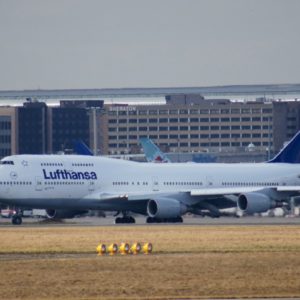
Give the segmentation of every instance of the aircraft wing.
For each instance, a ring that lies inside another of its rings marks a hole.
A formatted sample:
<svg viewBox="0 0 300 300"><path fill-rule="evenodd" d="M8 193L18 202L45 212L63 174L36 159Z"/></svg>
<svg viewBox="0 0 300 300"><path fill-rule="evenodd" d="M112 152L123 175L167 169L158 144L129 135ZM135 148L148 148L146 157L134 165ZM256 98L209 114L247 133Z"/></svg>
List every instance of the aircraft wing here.
<svg viewBox="0 0 300 300"><path fill-rule="evenodd" d="M179 192L183 193L187 193L193 196L209 196L213 197L233 195L238 195L244 193L259 192L265 189L273 189L279 192L300 192L300 186L279 186L277 187L236 187L214 188L207 188L201 189L183 190ZM95 192L88 195L85 198L97 200L127 200L131 201L142 200L148 200L160 194L159 192L145 193L142 192L125 194L120 194ZM160 193L163 194L170 194L168 193Z"/></svg>
<svg viewBox="0 0 300 300"><path fill-rule="evenodd" d="M279 186L275 187L239 187L217 188L209 188L193 190L190 191L190 195L193 196L215 196L238 195L243 193L258 192L259 192L266 189L271 189L275 190L279 192L299 192L300 194L300 186Z"/></svg>
<svg viewBox="0 0 300 300"><path fill-rule="evenodd" d="M127 200L128 198L129 197L125 194L117 194L107 193L96 192L89 194L83 198L87 199L100 200L100 201L109 200L114 200L123 199Z"/></svg>
<svg viewBox="0 0 300 300"><path fill-rule="evenodd" d="M127 200L131 201L140 200L148 200L157 195L157 192L149 193L141 193L143 192L136 193L124 194L104 193L99 192L95 192L91 194L90 194L83 198L90 199L103 201L106 200Z"/></svg>
<svg viewBox="0 0 300 300"><path fill-rule="evenodd" d="M226 188L209 188L193 190L190 191L190 195L193 196L212 196L231 195L237 195L243 193L253 192L260 191L264 188L261 187L230 187Z"/></svg>
<svg viewBox="0 0 300 300"><path fill-rule="evenodd" d="M282 192L300 192L300 186L278 186L277 189L277 191Z"/></svg>

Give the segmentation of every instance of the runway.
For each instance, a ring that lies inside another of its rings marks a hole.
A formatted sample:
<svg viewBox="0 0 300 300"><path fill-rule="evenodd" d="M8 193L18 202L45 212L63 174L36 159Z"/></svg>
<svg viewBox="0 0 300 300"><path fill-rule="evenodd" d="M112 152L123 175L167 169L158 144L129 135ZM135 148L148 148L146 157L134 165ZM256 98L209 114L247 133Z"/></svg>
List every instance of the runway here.
<svg viewBox="0 0 300 300"><path fill-rule="evenodd" d="M187 225L204 226L210 226L239 225L243 226L268 225L300 225L300 217L255 217L249 216L239 217L222 217L218 218L200 217L187 216L183 218L183 223L170 223L148 224L147 225L145 217L135 216L136 224L117 224L123 226L141 226L145 225L149 226L166 225L170 225L183 226ZM110 216L106 217L81 217L70 219L66 219L59 221L47 219L35 218L23 218L23 223L21 226L58 226L115 226L114 221L116 217ZM7 218L0 218L0 226L9 226L16 227L16 225L11 225L11 220Z"/></svg>

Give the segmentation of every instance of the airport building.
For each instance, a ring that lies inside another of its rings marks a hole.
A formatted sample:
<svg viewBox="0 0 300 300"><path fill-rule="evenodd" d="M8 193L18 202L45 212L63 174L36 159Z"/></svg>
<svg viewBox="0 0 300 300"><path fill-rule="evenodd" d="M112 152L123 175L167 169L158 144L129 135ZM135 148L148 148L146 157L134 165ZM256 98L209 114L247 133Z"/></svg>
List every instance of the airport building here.
<svg viewBox="0 0 300 300"><path fill-rule="evenodd" d="M30 101L26 101L22 106L10 107L0 107L0 158L13 154L33 154L56 153L62 151L67 152L73 150L73 140L81 140L90 146L91 134L91 129L90 118L91 112L94 106L98 109L103 106L103 101L61 101L60 106L47 106L44 102Z"/></svg>
<svg viewBox="0 0 300 300"><path fill-rule="evenodd" d="M139 104L135 105L119 104L106 104L101 100L92 100L60 101L60 105L52 106L47 106L44 102L28 101L21 106L11 107L0 107L0 157L12 154L25 154L56 153L60 151L65 151L73 148L73 140L82 139L96 154L141 154L139 138L147 137L153 140L164 152L179 153L199 153L208 152L217 155L221 154L226 158L220 161L244 161L239 154L248 159L258 154L259 158L254 161L265 160L268 153L272 155L280 150L285 142L289 140L300 128L300 101L267 101L261 98L254 101L231 101L227 99L205 99L199 95L178 94L166 96L166 101L162 104Z"/></svg>
<svg viewBox="0 0 300 300"><path fill-rule="evenodd" d="M166 152L206 152L251 151L255 150L262 151L271 150L274 144L278 145L275 151L279 150L284 142L290 135L295 133L299 127L282 131L281 140L274 143L275 136L273 130L273 122L276 121L276 128L280 124L277 119L281 109L274 109L277 103L260 100L249 102L233 102L229 100L206 100L198 95L172 95L166 97L166 104L162 105L105 105L99 119L102 133L100 149L103 154L139 153L138 138L147 137L155 141ZM295 102L300 109L300 102ZM285 127L285 122L280 125Z"/></svg>
<svg viewBox="0 0 300 300"><path fill-rule="evenodd" d="M0 110L0 156L1 158L5 156L18 153L18 145L17 141L18 129L18 120L15 107L1 107Z"/></svg>
<svg viewBox="0 0 300 300"><path fill-rule="evenodd" d="M300 128L300 101L286 101L258 99L254 101L231 101L227 99L205 99L199 95L171 95L166 97L166 103L161 105L105 105L98 116L99 127L101 132L98 139L100 152L104 154L133 154L140 153L140 146L137 140L142 137L147 137L153 140L164 152L187 153L209 152L222 155L226 157L221 161L232 161L232 156L236 156L237 160L242 158L236 155L242 153L245 159L260 153L259 158L255 161L264 160L281 150L285 142L289 141Z"/></svg>
<svg viewBox="0 0 300 300"><path fill-rule="evenodd" d="M16 107L16 118L18 121L18 130L15 142L18 146L17 154L40 154L47 153L47 105L42 102L34 102L26 101L22 107Z"/></svg>

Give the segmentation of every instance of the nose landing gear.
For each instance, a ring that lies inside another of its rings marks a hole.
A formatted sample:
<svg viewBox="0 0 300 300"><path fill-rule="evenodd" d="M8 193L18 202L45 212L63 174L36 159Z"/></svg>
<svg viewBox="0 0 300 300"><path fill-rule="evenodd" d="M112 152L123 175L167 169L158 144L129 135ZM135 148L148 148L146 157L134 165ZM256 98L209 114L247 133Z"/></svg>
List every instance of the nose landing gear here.
<svg viewBox="0 0 300 300"><path fill-rule="evenodd" d="M16 214L12 216L12 220L11 221L13 225L21 225L22 223L22 216L18 214Z"/></svg>

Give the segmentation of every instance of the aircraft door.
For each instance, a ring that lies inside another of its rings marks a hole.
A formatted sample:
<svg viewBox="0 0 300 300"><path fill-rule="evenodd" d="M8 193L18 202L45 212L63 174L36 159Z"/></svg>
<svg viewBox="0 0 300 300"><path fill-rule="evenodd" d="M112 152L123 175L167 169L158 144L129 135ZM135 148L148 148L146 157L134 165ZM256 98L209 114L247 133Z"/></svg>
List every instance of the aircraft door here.
<svg viewBox="0 0 300 300"><path fill-rule="evenodd" d="M212 187L213 185L213 180L212 176L206 176L206 186L208 187Z"/></svg>
<svg viewBox="0 0 300 300"><path fill-rule="evenodd" d="M152 190L155 191L159 191L160 189L159 185L159 181L158 178L152 178Z"/></svg>
<svg viewBox="0 0 300 300"><path fill-rule="evenodd" d="M43 187L43 182L41 177L36 177L35 180L35 190L38 191L42 191Z"/></svg>
<svg viewBox="0 0 300 300"><path fill-rule="evenodd" d="M89 181L88 184L88 190L92 192L93 191L95 190L95 181Z"/></svg>

